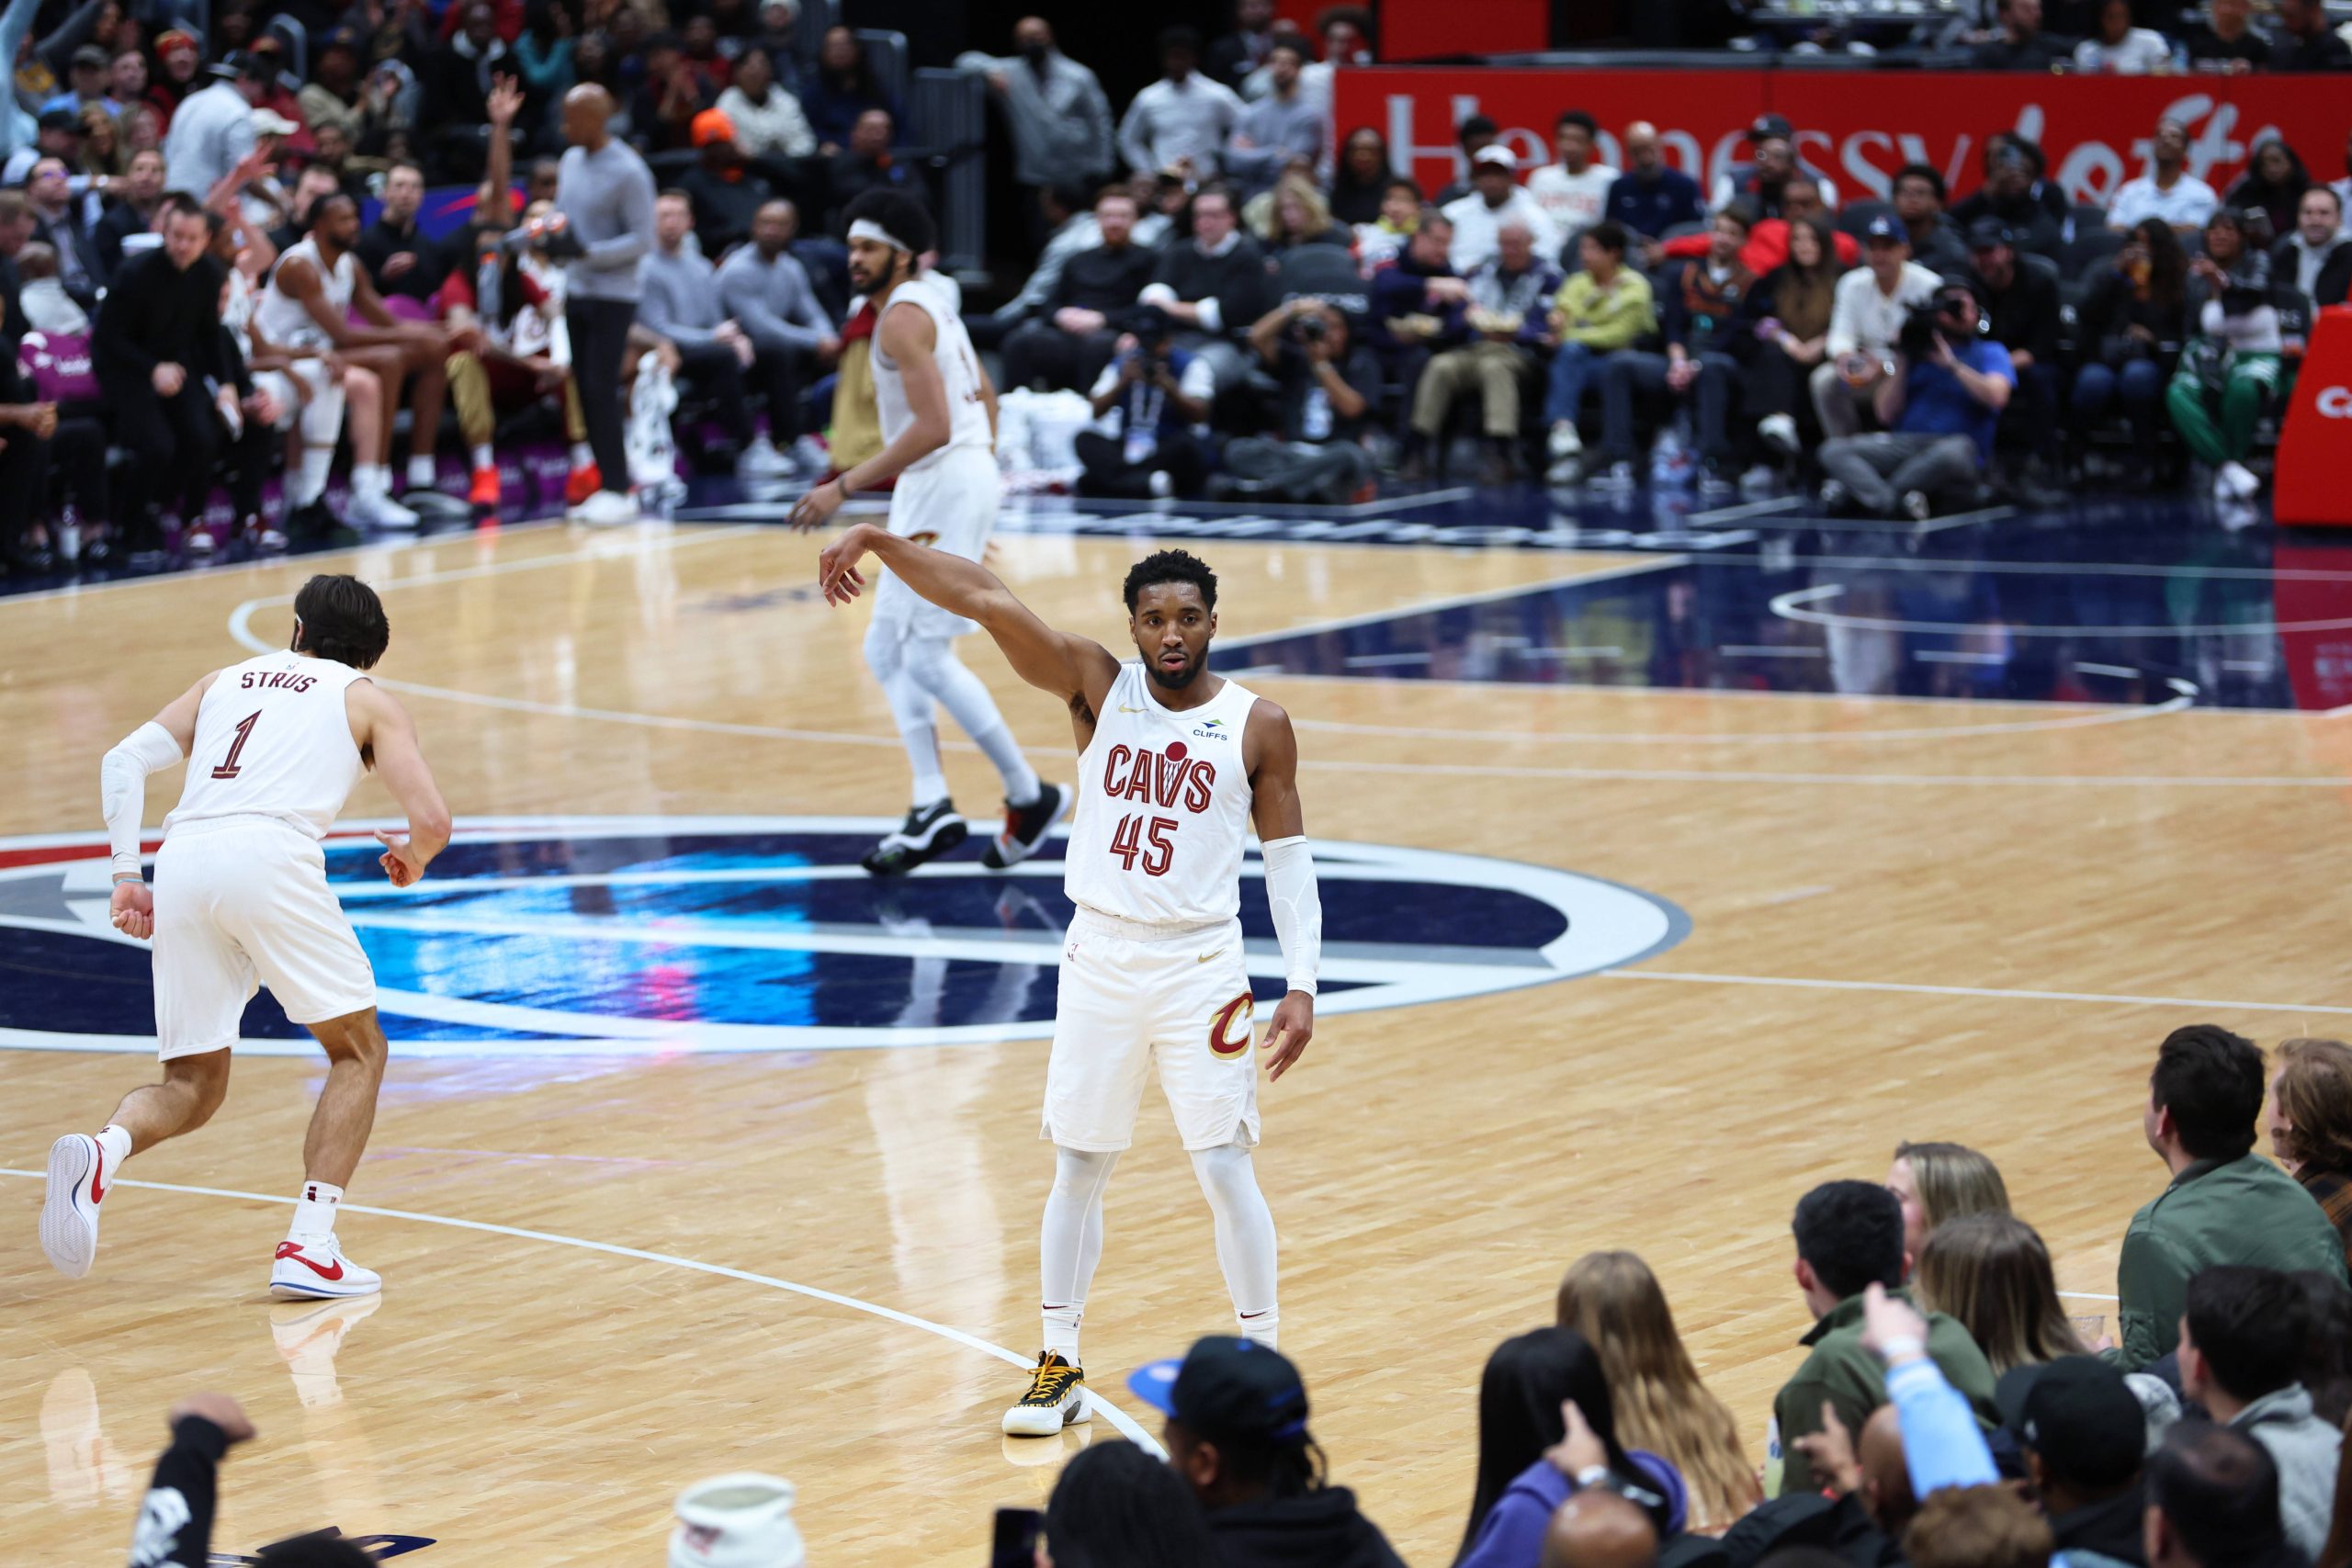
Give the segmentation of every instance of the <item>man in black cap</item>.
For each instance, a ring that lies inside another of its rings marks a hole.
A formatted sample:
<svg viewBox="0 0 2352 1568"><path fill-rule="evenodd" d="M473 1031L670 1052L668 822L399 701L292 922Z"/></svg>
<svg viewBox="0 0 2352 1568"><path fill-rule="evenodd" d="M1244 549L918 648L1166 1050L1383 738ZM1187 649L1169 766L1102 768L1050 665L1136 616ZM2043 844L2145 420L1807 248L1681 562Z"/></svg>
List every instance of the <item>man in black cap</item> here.
<svg viewBox="0 0 2352 1568"><path fill-rule="evenodd" d="M1717 179L1711 194L1711 210L1720 212L1736 199L1745 199L1756 208L1758 218L1785 218L1782 192L1790 178L1801 170L1815 178L1823 205L1833 213L1838 206L1836 187L1820 171L1804 163L1796 152L1794 129L1785 117L1769 113L1758 116L1744 138L1752 149L1750 163L1736 165Z"/></svg>
<svg viewBox="0 0 2352 1568"><path fill-rule="evenodd" d="M1239 1337L1207 1337L1195 1343L1162 1397L1145 1394L1168 1416L1162 1437L1170 1464L1191 1487L1216 1537L1224 1568L1286 1568L1309 1562L1322 1568L1402 1568L1402 1562L1376 1526L1360 1512L1351 1491L1325 1483L1322 1453L1307 1431L1308 1400L1295 1367L1277 1350Z"/></svg>
<svg viewBox="0 0 2352 1568"><path fill-rule="evenodd" d="M2022 497L2037 504L2050 504L2060 456L2061 411L2065 377L2059 356L2061 302L2056 276L2019 259L2014 232L1997 217L1976 219L1967 235L1972 286L1983 306L1991 338L2008 349L2018 390L2002 417L1996 448L2027 451L2031 468L2017 487Z"/></svg>
<svg viewBox="0 0 2352 1568"><path fill-rule="evenodd" d="M2146 1561L2143 1530L2145 1504L2141 1473L2147 1432L2143 1410L2119 1369L2093 1356L2074 1356L2013 1369L1996 1385L1996 1401L2023 1455L2026 1472L2070 1568L2143 1568Z"/></svg>
<svg viewBox="0 0 2352 1568"><path fill-rule="evenodd" d="M68 68L68 91L53 96L42 105L44 112L60 109L74 114L77 119L84 109L93 105L105 108L110 114L119 115L124 106L109 96L108 85L111 62L107 50L96 44L85 43L74 50Z"/></svg>

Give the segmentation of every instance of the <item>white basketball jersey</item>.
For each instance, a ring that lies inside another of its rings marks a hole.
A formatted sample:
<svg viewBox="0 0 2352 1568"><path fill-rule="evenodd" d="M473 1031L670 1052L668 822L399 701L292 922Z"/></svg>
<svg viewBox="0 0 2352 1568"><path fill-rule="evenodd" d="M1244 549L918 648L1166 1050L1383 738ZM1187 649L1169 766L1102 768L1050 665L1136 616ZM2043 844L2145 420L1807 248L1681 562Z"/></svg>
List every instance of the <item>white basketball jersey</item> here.
<svg viewBox="0 0 2352 1568"><path fill-rule="evenodd" d="M201 700L181 799L164 825L166 835L178 823L205 818L254 816L277 817L316 839L323 838L365 770L348 722L345 691L363 672L337 660L277 650L221 671Z"/></svg>
<svg viewBox="0 0 2352 1568"><path fill-rule="evenodd" d="M886 310L905 302L916 305L932 317L935 332L933 356L944 391L950 425L949 436L944 446L910 465L905 472L917 473L937 465L948 450L973 446L986 452L991 446L990 427L977 359L956 308L956 297L945 280L923 274L899 286L888 298ZM899 367L881 352L877 333L871 357L880 429L885 445L897 439L913 422Z"/></svg>
<svg viewBox="0 0 2352 1568"><path fill-rule="evenodd" d="M1114 682L1080 764L1079 794L1067 849L1065 892L1075 905L1109 916L1152 924L1192 924L1230 919L1238 914L1240 871L1253 797L1243 760L1243 733L1257 695L1230 679L1205 705L1180 712L1162 706L1142 665L1127 663Z"/></svg>
<svg viewBox="0 0 2352 1568"><path fill-rule="evenodd" d="M253 319L267 341L282 348L331 349L332 342L303 304L280 289L275 269ZM323 263L313 236L288 248L277 263L281 269L287 260L299 258L309 263L320 280L326 304L337 318L347 317L356 286L357 265L355 254L345 251L332 269Z"/></svg>

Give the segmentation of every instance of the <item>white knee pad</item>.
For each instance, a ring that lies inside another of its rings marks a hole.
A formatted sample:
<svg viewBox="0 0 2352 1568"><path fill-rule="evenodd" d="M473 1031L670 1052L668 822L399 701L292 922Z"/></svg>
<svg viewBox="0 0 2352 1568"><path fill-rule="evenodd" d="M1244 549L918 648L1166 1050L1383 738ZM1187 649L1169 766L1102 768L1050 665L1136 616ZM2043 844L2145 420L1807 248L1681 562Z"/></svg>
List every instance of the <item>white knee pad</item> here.
<svg viewBox="0 0 2352 1568"><path fill-rule="evenodd" d="M907 638L904 627L896 622L876 616L870 624L863 644L864 656L871 672L887 689L905 665Z"/></svg>

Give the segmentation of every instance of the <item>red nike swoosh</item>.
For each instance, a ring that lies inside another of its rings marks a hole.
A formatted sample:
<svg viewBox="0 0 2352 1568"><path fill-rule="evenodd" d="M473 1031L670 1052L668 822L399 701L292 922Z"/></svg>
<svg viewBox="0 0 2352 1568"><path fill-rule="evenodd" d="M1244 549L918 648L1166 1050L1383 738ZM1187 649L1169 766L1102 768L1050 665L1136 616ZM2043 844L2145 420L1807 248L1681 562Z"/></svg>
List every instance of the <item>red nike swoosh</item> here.
<svg viewBox="0 0 2352 1568"><path fill-rule="evenodd" d="M298 1244L288 1241L280 1244L276 1256L280 1260L290 1258L311 1269L322 1279L329 1281L341 1280L345 1272L339 1258L330 1267L324 1267L305 1256Z"/></svg>
<svg viewBox="0 0 2352 1568"><path fill-rule="evenodd" d="M92 1201L94 1206L102 1201L104 1190L102 1182L103 1166L103 1149L96 1145L94 1139L94 1167L91 1177Z"/></svg>

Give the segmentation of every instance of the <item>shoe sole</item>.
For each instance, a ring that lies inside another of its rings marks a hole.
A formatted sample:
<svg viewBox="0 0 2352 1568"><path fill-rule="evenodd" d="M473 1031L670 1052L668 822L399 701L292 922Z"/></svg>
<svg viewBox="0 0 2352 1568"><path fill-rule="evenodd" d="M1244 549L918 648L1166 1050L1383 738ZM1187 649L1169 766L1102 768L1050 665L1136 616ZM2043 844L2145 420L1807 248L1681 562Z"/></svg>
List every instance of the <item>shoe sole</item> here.
<svg viewBox="0 0 2352 1568"><path fill-rule="evenodd" d="M872 863L878 857L878 850L861 860L861 865L871 874L880 877L892 877L905 874L923 863L961 845L968 836L968 825L959 818L948 819L935 827L927 843L918 844L902 840L899 846L904 856L903 863L891 869L879 868Z"/></svg>
<svg viewBox="0 0 2352 1568"><path fill-rule="evenodd" d="M1077 1399L1058 1412L1017 1406L1008 1410L1000 1424L1005 1436L1035 1438L1056 1436L1069 1426L1091 1421L1091 1412L1089 1398L1081 1392Z"/></svg>
<svg viewBox="0 0 2352 1568"><path fill-rule="evenodd" d="M94 1261L96 1239L96 1207L85 1214L79 1193L91 1174L96 1157L94 1139L71 1134L54 1142L49 1156L47 1190L39 1226L43 1251L53 1267L69 1279L85 1278Z"/></svg>
<svg viewBox="0 0 2352 1568"><path fill-rule="evenodd" d="M1054 809L1033 838L1025 841L1006 833L999 833L983 857L983 864L991 871L1007 869L1029 858L1039 849L1053 829L1068 812L1071 804L1072 791L1062 786L1048 784L1058 795Z"/></svg>
<svg viewBox="0 0 2352 1568"><path fill-rule="evenodd" d="M284 1301L328 1301L379 1294L381 1287L379 1282L355 1289L344 1290L323 1286L314 1287L296 1281L283 1281L273 1278L268 1292L274 1299Z"/></svg>

